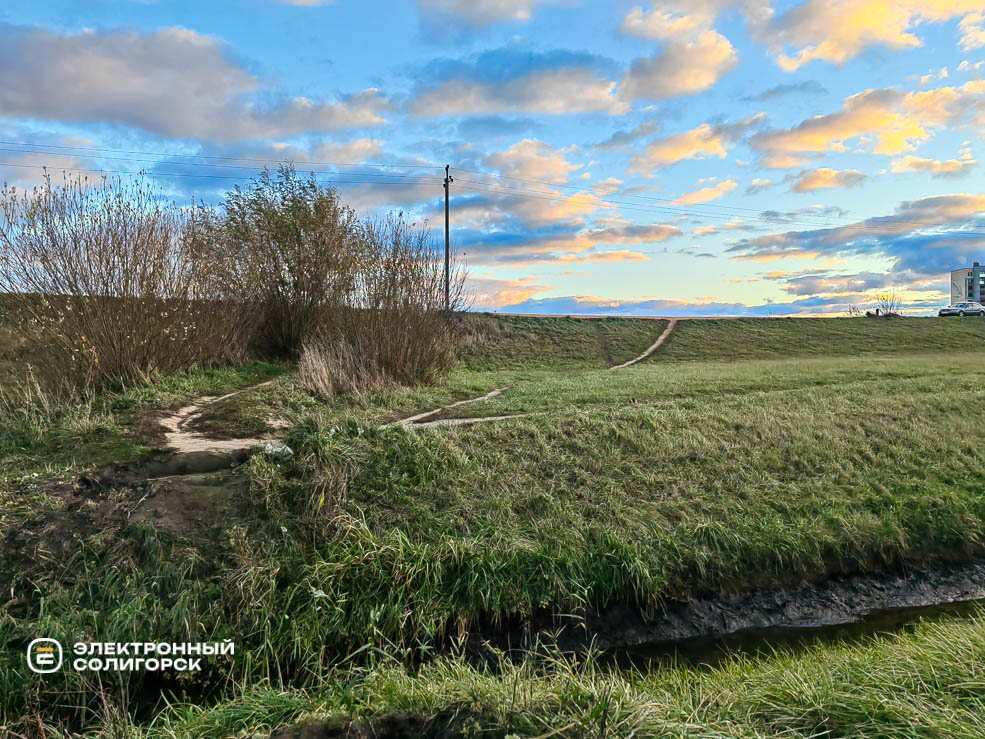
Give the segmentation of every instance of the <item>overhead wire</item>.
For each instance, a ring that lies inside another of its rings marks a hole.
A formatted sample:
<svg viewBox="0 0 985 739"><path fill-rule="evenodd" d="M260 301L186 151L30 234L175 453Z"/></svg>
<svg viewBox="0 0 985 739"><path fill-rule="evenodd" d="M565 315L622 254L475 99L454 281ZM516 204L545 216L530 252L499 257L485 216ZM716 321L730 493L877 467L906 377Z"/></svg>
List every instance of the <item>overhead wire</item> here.
<svg viewBox="0 0 985 739"><path fill-rule="evenodd" d="M922 228L932 228L940 225L882 217L874 224L873 219L859 220L825 214L816 216L817 220L806 220L810 215L800 215L797 219L771 216L774 211L703 203L681 203L680 198L672 199L615 192L618 197L643 200L639 203L612 199L612 189L546 181L463 168L452 169L483 177L571 190L592 194L592 199L580 198L576 195L546 191L505 183L460 178L455 180L461 189L535 199L590 205L604 204L623 210L670 216L726 220L731 221L739 217L733 210L757 214L755 221L781 226L788 225L815 228L839 228L884 232L889 224L913 225ZM204 167L258 171L259 167L198 161L175 161L175 157L186 159L212 159L224 162L284 163L284 160L244 157L193 155L9 141L0 141L0 152L50 155L184 167ZM327 175L342 178L364 177L373 179L349 179L321 180L329 184L440 185L441 180L424 175L401 174L390 171L373 172L364 170L421 169L443 169L437 165L321 162L295 162L295 165L358 167L365 171L351 172L312 170L313 175ZM82 172L206 179L241 180L245 175L196 174L184 172L113 170L65 166L51 168ZM46 166L0 161L3 166L42 169ZM130 154L144 156L167 157L162 160L141 159L125 156L102 156L104 154ZM961 230L950 233L985 237L985 233ZM33 147L37 149L56 149L60 151L36 151L8 147ZM832 219L857 221L849 224L832 224ZM101 156L73 153L79 151L94 152ZM597 197L596 191L611 197Z"/></svg>

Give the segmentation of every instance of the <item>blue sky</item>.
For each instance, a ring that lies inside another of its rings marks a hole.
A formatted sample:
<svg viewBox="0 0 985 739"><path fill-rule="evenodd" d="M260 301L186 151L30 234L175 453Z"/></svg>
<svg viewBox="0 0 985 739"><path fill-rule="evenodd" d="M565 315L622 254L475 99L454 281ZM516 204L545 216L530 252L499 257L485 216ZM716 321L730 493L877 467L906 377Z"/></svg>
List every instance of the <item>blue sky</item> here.
<svg viewBox="0 0 985 739"><path fill-rule="evenodd" d="M268 162L289 159L342 188L344 197L363 214L398 208L441 229L441 167L453 166L453 241L468 262L477 308L526 312L721 315L839 314L895 289L915 313L947 301L947 271L985 257L985 184L978 161L985 129L985 0L808 0L801 2L698 0L651 3L575 0L242 1L234 3L137 0L6 2L0 13L0 176L15 187L37 184L46 165L51 170L145 171L175 200L212 199Z"/></svg>

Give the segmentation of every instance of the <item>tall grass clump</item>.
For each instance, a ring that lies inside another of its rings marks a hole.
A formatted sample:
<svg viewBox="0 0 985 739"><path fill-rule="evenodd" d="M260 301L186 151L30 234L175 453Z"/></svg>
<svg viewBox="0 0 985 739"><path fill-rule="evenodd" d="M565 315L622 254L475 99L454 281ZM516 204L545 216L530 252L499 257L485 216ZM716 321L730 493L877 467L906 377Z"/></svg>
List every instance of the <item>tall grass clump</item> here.
<svg viewBox="0 0 985 739"><path fill-rule="evenodd" d="M190 212L163 200L139 179L128 181L76 177L54 186L49 178L32 192L5 187L0 192L0 287L26 335L29 353L43 382L53 388L76 391L141 382L165 373L241 359L246 347L238 305L220 268L221 262L189 236Z"/></svg>
<svg viewBox="0 0 985 739"><path fill-rule="evenodd" d="M320 393L348 392L353 393L376 390L393 383L408 385L436 383L454 366L460 331L445 308L443 255L428 229L410 224L400 216L391 214L386 218L361 222L356 247L357 257L351 283L352 289L303 348L300 363L301 378L306 387ZM464 274L457 268L449 286L449 301L453 311L464 306Z"/></svg>

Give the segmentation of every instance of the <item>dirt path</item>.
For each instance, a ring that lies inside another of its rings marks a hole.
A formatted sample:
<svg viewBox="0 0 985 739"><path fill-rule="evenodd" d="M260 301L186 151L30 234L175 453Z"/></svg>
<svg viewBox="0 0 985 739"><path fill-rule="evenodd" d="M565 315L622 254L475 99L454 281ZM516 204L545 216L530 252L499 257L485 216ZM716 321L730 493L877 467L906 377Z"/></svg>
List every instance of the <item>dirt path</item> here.
<svg viewBox="0 0 985 739"><path fill-rule="evenodd" d="M429 421L424 420L447 410L466 404L481 402L488 400L499 395L509 388L496 388L483 396L457 402L408 417L389 424L383 427L423 428L440 426L445 427L456 426L504 420L532 415L527 413L494 416L440 419ZM640 355L624 363L609 367L610 371L630 366L648 357L661 346L670 335L677 323L677 319L671 319L665 329L653 344ZM608 356L608 347L604 346L604 351Z"/></svg>
<svg viewBox="0 0 985 739"><path fill-rule="evenodd" d="M424 427L440 425L460 425L471 422L480 422L486 420L500 420L513 416L486 417L467 419L447 419L443 421L436 421L421 423L424 419L429 418L443 411L468 404L486 401L503 393L508 387L494 389L482 396L460 401L424 412L384 425L384 428L397 427Z"/></svg>
<svg viewBox="0 0 985 739"><path fill-rule="evenodd" d="M225 453L241 450L275 440L274 437L241 438L235 439L217 439L189 430L188 426L214 404L243 393L273 384L271 380L219 396L207 396L179 409L171 415L159 420L165 431L166 446L180 453L207 452ZM508 387L501 387L475 398L466 399L407 417L383 426L383 428L401 427L408 428L448 427L504 420L531 415L525 413L495 416L426 420L440 413L463 405L487 401L503 393ZM677 323L677 319L672 319L656 341L639 356L626 362L608 368L614 370L630 366L650 356L668 337Z"/></svg>
<svg viewBox="0 0 985 739"><path fill-rule="evenodd" d="M639 362L648 357L662 345L672 332L677 323L677 319L671 319L665 329L653 344L645 350L642 354L635 358L621 364L610 367L609 370L615 370L627 367Z"/></svg>
<svg viewBox="0 0 985 739"><path fill-rule="evenodd" d="M231 452L241 450L273 440L274 437L226 439L216 439L188 430L187 426L214 404L243 393L267 386L275 382L271 380L219 396L206 396L189 405L182 407L172 414L161 419L160 423L165 429L166 446L180 453L207 452Z"/></svg>

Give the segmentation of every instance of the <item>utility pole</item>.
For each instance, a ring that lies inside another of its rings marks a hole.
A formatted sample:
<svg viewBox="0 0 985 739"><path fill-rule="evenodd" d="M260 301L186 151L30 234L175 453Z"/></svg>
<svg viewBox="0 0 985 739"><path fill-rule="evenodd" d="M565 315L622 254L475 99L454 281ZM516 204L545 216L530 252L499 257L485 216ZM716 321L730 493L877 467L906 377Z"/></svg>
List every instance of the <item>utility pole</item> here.
<svg viewBox="0 0 985 739"><path fill-rule="evenodd" d="M450 184L454 181L450 174L450 165L446 165L445 170L446 175L443 183L445 194L445 256L444 279L445 306L450 312L450 247L449 224L449 194Z"/></svg>

